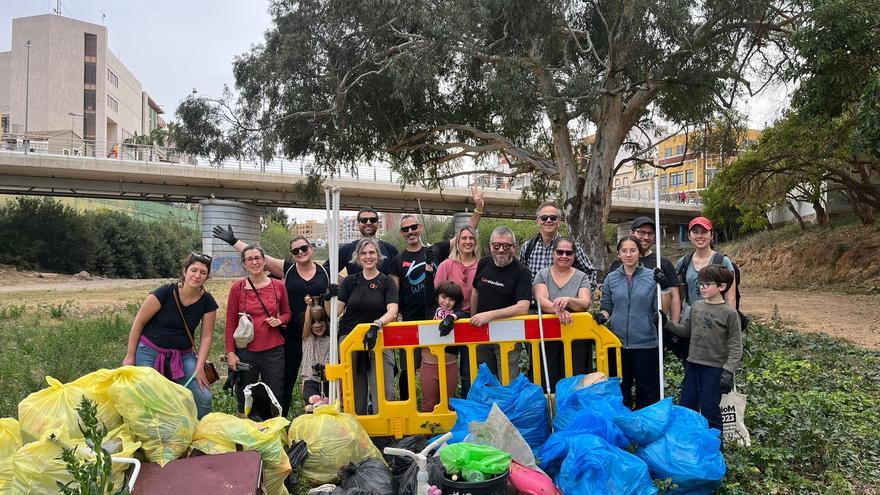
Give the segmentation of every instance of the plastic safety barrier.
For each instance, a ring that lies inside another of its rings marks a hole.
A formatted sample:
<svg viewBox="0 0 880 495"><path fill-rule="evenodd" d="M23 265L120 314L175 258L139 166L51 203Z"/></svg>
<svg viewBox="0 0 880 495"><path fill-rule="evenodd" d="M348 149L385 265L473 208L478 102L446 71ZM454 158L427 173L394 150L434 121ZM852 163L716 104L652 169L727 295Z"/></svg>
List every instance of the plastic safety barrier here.
<svg viewBox="0 0 880 495"><path fill-rule="evenodd" d="M488 345L497 345L501 356L507 356L520 343L526 343L532 365L530 380L540 385L543 372L540 359L540 328L537 314L490 322L487 326L477 327L470 325L468 318L457 321L453 332L446 336L441 336L438 329L439 321L417 321L392 323L383 328L371 356L371 373L375 373L379 399L378 410L375 414L355 415L354 382L354 363L357 353L364 353L363 338L370 324L359 324L340 345L339 364L326 366L326 375L329 380L341 380L342 387L341 402L344 411L352 412L370 436L393 436L400 439L404 436L450 431L456 420L456 413L448 408L445 347L450 346L468 347L470 377L477 377L478 359L478 348ZM621 375L620 340L605 327L597 324L589 313L574 313L572 324L562 326L555 316L543 316L544 338L546 343L559 342L562 346L564 376L573 376L572 343L588 343L591 355L577 358L589 360L588 371L600 371L612 377ZM429 349L438 359L440 401L433 412L420 412L416 389L415 353L423 348ZM386 400L383 388L385 372L383 350L402 350L401 359L406 359L408 400ZM507 366L499 362L498 371L502 384L509 384L513 379Z"/></svg>

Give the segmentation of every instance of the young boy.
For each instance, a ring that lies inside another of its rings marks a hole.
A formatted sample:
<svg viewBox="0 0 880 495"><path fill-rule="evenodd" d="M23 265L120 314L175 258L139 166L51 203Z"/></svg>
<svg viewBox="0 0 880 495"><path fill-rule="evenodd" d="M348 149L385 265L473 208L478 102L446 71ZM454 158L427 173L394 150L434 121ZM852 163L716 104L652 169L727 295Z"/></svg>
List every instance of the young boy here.
<svg viewBox="0 0 880 495"><path fill-rule="evenodd" d="M742 338L739 315L735 309L725 303L724 295L734 282L734 273L723 266L709 264L698 272L698 287L703 299L693 304L690 318L681 325L667 320L664 328L680 336L691 338L680 400L680 405L700 412L708 421L710 427L722 430L720 403L721 395L732 390L735 370L739 366L742 355Z"/></svg>

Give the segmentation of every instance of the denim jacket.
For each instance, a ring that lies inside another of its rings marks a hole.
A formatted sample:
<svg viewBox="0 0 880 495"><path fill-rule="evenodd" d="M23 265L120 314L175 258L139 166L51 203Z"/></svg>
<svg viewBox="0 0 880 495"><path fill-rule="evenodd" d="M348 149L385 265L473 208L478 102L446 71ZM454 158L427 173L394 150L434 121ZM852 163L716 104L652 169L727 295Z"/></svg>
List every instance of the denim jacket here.
<svg viewBox="0 0 880 495"><path fill-rule="evenodd" d="M633 275L632 287L628 285L623 265L607 274L603 284L600 309L609 313L610 317L606 325L620 340L624 348L641 349L657 347L658 343L656 326L657 302L656 284L651 271L640 265Z"/></svg>

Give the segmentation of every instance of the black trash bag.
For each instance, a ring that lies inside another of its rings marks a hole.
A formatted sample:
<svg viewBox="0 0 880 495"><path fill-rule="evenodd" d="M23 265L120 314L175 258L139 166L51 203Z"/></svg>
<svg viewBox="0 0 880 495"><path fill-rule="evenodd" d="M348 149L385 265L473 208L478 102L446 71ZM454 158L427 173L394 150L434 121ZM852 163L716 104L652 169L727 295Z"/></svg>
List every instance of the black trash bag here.
<svg viewBox="0 0 880 495"><path fill-rule="evenodd" d="M288 452L289 461L292 469L290 474L285 480L285 486L291 493L295 492L299 483L299 475L302 466L308 456L307 444L303 441L299 441L292 445Z"/></svg>
<svg viewBox="0 0 880 495"><path fill-rule="evenodd" d="M250 410L247 417L256 422L260 422L282 415L282 409L277 399L269 387L264 382L256 382L245 387L243 392L245 399L245 409L247 409L248 402L251 401Z"/></svg>
<svg viewBox="0 0 880 495"><path fill-rule="evenodd" d="M423 435L416 435L403 438L389 445L389 447L407 450L416 453L421 452L429 443L430 437ZM385 458L395 478L398 479L406 472L411 464L413 464L413 460L409 457L388 455L386 453Z"/></svg>
<svg viewBox="0 0 880 495"><path fill-rule="evenodd" d="M397 493L396 482L389 468L380 460L372 458L367 458L356 465L350 464L339 470L340 481L332 495L384 495Z"/></svg>
<svg viewBox="0 0 880 495"><path fill-rule="evenodd" d="M417 495L417 480L419 468L417 462L411 462L406 471L396 478L399 487L397 495ZM444 477L444 467L439 457L432 456L427 458L428 483L437 487L442 487L442 481Z"/></svg>

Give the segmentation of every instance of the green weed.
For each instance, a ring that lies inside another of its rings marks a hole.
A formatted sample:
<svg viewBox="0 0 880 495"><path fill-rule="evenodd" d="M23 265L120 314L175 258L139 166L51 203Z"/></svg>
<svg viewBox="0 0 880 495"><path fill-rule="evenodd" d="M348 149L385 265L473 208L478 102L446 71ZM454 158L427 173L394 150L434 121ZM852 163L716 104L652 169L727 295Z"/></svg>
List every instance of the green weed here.
<svg viewBox="0 0 880 495"><path fill-rule="evenodd" d="M24 305L16 306L18 305L11 305L1 308L0 309L0 320L11 320L20 318L24 314L26 310L26 306Z"/></svg>

